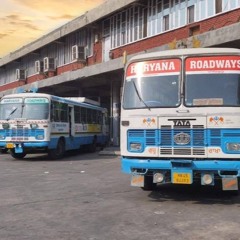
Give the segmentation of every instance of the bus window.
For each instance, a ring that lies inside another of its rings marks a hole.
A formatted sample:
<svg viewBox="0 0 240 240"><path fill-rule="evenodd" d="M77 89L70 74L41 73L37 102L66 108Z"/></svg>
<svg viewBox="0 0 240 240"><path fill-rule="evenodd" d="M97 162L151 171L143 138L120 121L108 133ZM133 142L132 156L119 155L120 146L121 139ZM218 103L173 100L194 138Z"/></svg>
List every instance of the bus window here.
<svg viewBox="0 0 240 240"><path fill-rule="evenodd" d="M53 101L52 104L52 120L56 122L68 122L68 105L63 103Z"/></svg>
<svg viewBox="0 0 240 240"><path fill-rule="evenodd" d="M74 113L75 123L80 123L80 107L78 106L74 106Z"/></svg>
<svg viewBox="0 0 240 240"><path fill-rule="evenodd" d="M81 108L81 117L80 122L83 124L87 123L87 119L85 118L87 118L86 114L88 113L86 111L88 110L85 108Z"/></svg>

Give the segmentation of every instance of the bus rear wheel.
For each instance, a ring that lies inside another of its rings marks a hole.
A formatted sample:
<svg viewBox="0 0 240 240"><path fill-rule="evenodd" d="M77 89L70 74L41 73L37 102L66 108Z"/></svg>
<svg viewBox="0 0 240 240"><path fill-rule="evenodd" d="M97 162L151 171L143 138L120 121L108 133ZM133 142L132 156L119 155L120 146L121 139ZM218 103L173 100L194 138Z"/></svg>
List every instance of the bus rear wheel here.
<svg viewBox="0 0 240 240"><path fill-rule="evenodd" d="M97 138L98 137L94 136L92 143L86 146L88 152L92 153L96 152L97 146Z"/></svg>
<svg viewBox="0 0 240 240"><path fill-rule="evenodd" d="M53 160L62 158L64 156L65 150L65 143L63 139L59 139L57 146L57 148L55 149L50 149L48 150L48 154L49 158L53 159Z"/></svg>
<svg viewBox="0 0 240 240"><path fill-rule="evenodd" d="M10 150L10 153L13 158L18 159L23 159L26 155L26 153L22 152L24 153L15 153L15 152L14 148L13 150Z"/></svg>

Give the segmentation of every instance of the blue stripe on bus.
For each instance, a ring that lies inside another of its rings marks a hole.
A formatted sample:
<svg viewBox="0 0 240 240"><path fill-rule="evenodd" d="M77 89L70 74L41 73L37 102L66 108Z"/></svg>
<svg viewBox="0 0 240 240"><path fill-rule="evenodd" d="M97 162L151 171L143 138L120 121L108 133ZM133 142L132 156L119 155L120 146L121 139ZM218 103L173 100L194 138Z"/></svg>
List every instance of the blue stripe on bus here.
<svg viewBox="0 0 240 240"><path fill-rule="evenodd" d="M225 142L229 141L233 141L240 142L240 129L226 129L221 129L146 129L148 130L142 129L134 129L128 130L127 134L128 144L128 150L130 149L129 146L130 142L141 142L143 145L143 149L149 146L153 146L160 147L158 146L171 147L182 147L174 142L174 136L179 133L185 133L190 135L190 143L184 144L183 148L190 147L207 147L207 146L224 148Z"/></svg>
<svg viewBox="0 0 240 240"><path fill-rule="evenodd" d="M184 169L184 168L193 170L198 171L236 171L238 172L238 176L240 176L240 161L229 160L225 159L221 160L217 159L207 160L200 160L194 161L187 159L177 159L173 160L165 159L142 159L132 158L130 159L123 157L121 159L121 167L123 172L128 174L132 173L133 168L134 169L138 169L145 170L145 169L152 170L169 170L173 169L173 164L177 162L181 163L185 161L191 163L187 166L183 166L180 168Z"/></svg>

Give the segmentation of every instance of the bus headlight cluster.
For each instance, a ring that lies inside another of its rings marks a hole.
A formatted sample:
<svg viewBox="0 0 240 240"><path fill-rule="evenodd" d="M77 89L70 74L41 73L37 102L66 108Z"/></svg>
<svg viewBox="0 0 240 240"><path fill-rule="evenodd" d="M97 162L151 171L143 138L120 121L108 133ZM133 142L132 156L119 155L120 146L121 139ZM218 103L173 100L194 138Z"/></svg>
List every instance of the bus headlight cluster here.
<svg viewBox="0 0 240 240"><path fill-rule="evenodd" d="M157 174L156 172L153 176L153 182L156 183L160 183L164 182L165 178L164 174L162 173L157 172Z"/></svg>
<svg viewBox="0 0 240 240"><path fill-rule="evenodd" d="M34 129L38 128L38 124L30 124L30 126L33 130Z"/></svg>
<svg viewBox="0 0 240 240"><path fill-rule="evenodd" d="M142 144L140 143L135 143L137 142L133 143L130 143L130 151L141 151L142 149Z"/></svg>
<svg viewBox="0 0 240 240"><path fill-rule="evenodd" d="M40 134L38 135L37 135L34 137L38 140L43 140L44 139L44 135Z"/></svg>
<svg viewBox="0 0 240 240"><path fill-rule="evenodd" d="M240 143L227 143L227 150L230 151L235 151L239 152L240 150Z"/></svg>
<svg viewBox="0 0 240 240"><path fill-rule="evenodd" d="M0 135L0 140L1 140L5 139L5 135Z"/></svg>
<svg viewBox="0 0 240 240"><path fill-rule="evenodd" d="M204 173L203 175L202 173L201 179L202 185L212 185L214 180L214 178L213 174L209 173Z"/></svg>
<svg viewBox="0 0 240 240"><path fill-rule="evenodd" d="M9 123L2 123L3 130L4 129L9 129L10 127Z"/></svg>

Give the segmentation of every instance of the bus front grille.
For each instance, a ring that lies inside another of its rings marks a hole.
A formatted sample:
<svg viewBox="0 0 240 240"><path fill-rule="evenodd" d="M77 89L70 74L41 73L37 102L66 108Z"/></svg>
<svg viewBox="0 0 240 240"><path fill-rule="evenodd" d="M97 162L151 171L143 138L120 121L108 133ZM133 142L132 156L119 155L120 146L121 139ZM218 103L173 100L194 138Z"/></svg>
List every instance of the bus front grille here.
<svg viewBox="0 0 240 240"><path fill-rule="evenodd" d="M15 128L14 128L6 130L6 137L12 138L10 139L13 141L28 141L30 137L34 137L41 134L43 135L44 134L44 130L42 129L33 129L26 127L17 127Z"/></svg>
<svg viewBox="0 0 240 240"><path fill-rule="evenodd" d="M158 147L160 155L169 156L202 156L206 155L206 149L209 147L224 149L227 142L233 142L231 141L240 142L240 129L220 128L216 128L208 129L204 128L204 125L193 125L188 128L180 127L176 127L169 125L164 125L157 129L134 129L128 130L128 142L140 142L143 146L143 150L147 147Z"/></svg>
<svg viewBox="0 0 240 240"><path fill-rule="evenodd" d="M205 155L206 139L206 131L203 126L198 125L195 127L185 129L183 128L173 128L170 126L164 126L160 129L146 130L145 129L131 130L128 131L128 140L131 141L138 140L143 143L145 147L149 147L154 146L159 148L161 155L177 155L181 156L186 155ZM180 143L176 141L176 136L188 136L189 140L185 141L184 143L180 142Z"/></svg>

